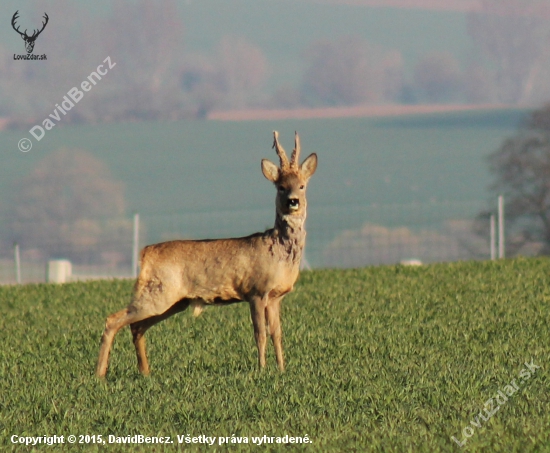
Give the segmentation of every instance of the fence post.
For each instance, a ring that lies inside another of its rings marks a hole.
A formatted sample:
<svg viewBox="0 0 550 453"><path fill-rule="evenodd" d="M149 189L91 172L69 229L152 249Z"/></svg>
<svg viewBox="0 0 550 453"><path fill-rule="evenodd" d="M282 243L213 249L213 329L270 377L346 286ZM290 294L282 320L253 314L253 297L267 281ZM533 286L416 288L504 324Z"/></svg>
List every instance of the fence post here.
<svg viewBox="0 0 550 453"><path fill-rule="evenodd" d="M21 284L21 269L20 254L20 250L19 245L16 241L14 244L14 256L15 268L16 282L17 284Z"/></svg>
<svg viewBox="0 0 550 453"><path fill-rule="evenodd" d="M498 245L499 251L499 258L505 258L505 248L504 215L504 200L502 195L498 197L498 223L499 235L498 239L499 243Z"/></svg>
<svg viewBox="0 0 550 453"><path fill-rule="evenodd" d="M490 219L490 259L495 261L496 257L496 231L495 218L494 214L491 214Z"/></svg>
<svg viewBox="0 0 550 453"><path fill-rule="evenodd" d="M132 261L132 277L137 279L138 271L138 266L139 244L139 213L134 213L133 220L133 228Z"/></svg>

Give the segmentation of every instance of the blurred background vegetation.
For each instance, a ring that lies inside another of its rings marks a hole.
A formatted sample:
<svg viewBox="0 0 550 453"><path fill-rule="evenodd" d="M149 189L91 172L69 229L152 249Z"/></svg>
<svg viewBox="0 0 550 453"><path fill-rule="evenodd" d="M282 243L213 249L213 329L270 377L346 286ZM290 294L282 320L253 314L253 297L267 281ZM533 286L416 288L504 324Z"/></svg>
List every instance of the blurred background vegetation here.
<svg viewBox="0 0 550 453"><path fill-rule="evenodd" d="M545 103L550 100L550 2L535 0L410 0L378 1L202 0L147 2L143 0L99 0L95 2L4 0L0 12L6 26L0 29L0 130L3 164L0 169L0 259L11 260L13 241L19 242L28 260L67 257L76 262L129 263L132 212L142 213L141 244L178 237L245 235L272 225L272 190L259 173L259 159L270 156L270 133L277 128L288 149L294 129L301 133L304 150L320 153L319 171L309 190L311 211L308 223L311 262L318 265L349 266L395 262L404 257L435 261L487 257L487 216L494 211L496 195L505 194L508 250L512 253L546 254L550 243L550 211L546 180L550 180L549 113ZM17 151L17 143L35 123L40 125L72 87L78 87L108 55L116 65L27 153ZM34 54L47 54L47 61L16 61L12 55L26 53L23 40L8 24L17 9L22 30L38 28L45 11L51 19L35 44ZM387 108L426 108L441 107L442 113L389 116ZM235 120L245 111L246 121L220 121L220 111ZM444 252L435 251L435 244L447 244ZM384 243L393 244L390 251L381 250ZM264 112L282 112L269 118Z"/></svg>
<svg viewBox="0 0 550 453"><path fill-rule="evenodd" d="M547 2L536 0L480 0L476 6L464 11L464 0L442 0L438 9L422 6L426 1L401 1L413 7L369 7L369 0L350 5L345 2L224 0L148 2L144 0L102 0L88 4L59 0L20 2L8 0L0 8L6 24L16 10L20 10L19 24L24 28L38 27L45 11L51 20L37 41L35 54L46 53L48 60L34 64L13 61L13 53L24 53L23 42L10 27L3 27L0 49L0 114L12 125L35 122L73 86L83 79L108 55L118 64L117 71L103 81L101 90L63 121L73 123L206 117L213 109L274 108L426 103L483 103L532 104L550 96L549 20L550 7Z"/></svg>

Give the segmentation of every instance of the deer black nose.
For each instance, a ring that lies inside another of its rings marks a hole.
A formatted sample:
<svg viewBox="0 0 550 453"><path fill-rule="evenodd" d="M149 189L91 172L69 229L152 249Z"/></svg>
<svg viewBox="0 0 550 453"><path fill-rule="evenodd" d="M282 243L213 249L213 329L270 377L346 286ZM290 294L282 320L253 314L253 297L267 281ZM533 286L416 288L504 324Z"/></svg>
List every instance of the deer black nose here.
<svg viewBox="0 0 550 453"><path fill-rule="evenodd" d="M297 209L299 206L299 199L295 198L288 200L288 207L291 209Z"/></svg>

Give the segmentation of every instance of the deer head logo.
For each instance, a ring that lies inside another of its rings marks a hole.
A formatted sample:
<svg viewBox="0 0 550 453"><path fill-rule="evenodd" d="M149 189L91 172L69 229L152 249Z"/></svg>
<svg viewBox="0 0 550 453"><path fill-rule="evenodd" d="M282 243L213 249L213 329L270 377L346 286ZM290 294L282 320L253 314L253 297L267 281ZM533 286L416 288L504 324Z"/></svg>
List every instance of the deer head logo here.
<svg viewBox="0 0 550 453"><path fill-rule="evenodd" d="M18 11L16 11L12 18L11 24L15 31L19 33L25 42L25 45L27 53L30 54L33 52L34 45L36 40L41 33L47 25L49 19L47 14L45 12L44 17L45 21L42 24L42 29L38 30L34 30L33 34L30 36L27 35L27 30L24 32L20 32L19 27L16 27L16 21L18 18Z"/></svg>

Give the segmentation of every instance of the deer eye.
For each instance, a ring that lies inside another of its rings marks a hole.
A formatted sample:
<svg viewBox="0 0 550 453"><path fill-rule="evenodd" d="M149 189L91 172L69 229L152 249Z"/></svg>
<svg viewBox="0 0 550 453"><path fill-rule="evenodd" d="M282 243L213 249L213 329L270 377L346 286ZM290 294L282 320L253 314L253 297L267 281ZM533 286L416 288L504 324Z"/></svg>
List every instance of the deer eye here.
<svg viewBox="0 0 550 453"><path fill-rule="evenodd" d="M281 193L285 191L285 188L283 186L279 186L278 189L280 193L281 191Z"/></svg>
<svg viewBox="0 0 550 453"><path fill-rule="evenodd" d="M303 185L301 185L300 188L300 190L303 190L305 186Z"/></svg>

